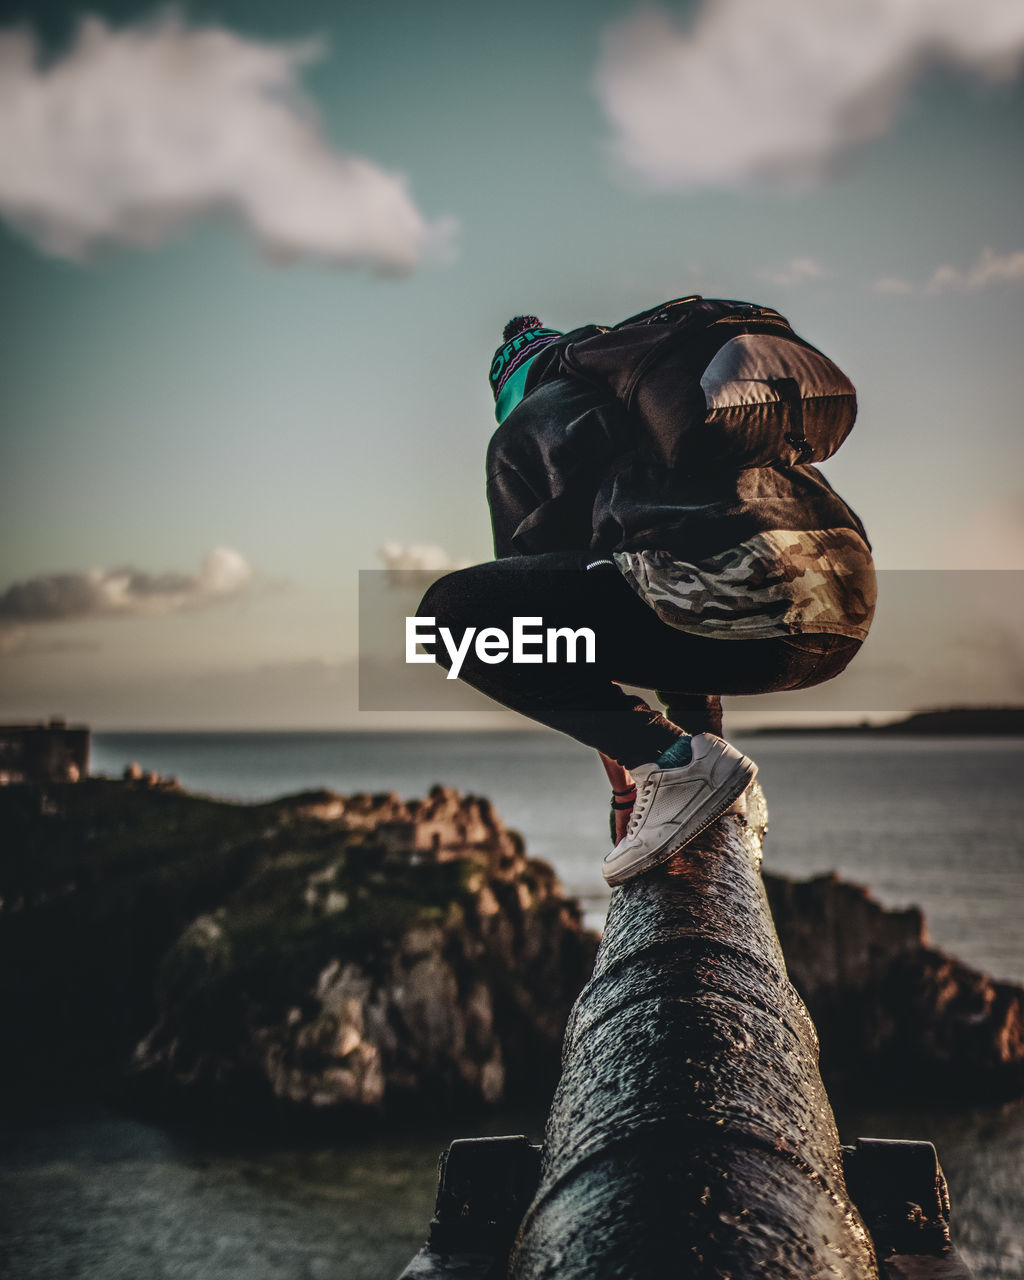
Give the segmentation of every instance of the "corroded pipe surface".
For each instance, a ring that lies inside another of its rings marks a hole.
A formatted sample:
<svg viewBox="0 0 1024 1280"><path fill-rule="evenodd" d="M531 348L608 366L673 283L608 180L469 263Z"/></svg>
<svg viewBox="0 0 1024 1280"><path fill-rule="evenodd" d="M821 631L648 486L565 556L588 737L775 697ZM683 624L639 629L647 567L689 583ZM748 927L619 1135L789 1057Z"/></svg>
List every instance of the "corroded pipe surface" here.
<svg viewBox="0 0 1024 1280"><path fill-rule="evenodd" d="M579 997L566 1032L562 1076L549 1117L540 1187L523 1220L509 1273L516 1280L651 1280L678 1276L693 1280L878 1280L871 1240L846 1193L837 1130L818 1070L816 1031L788 979L762 885L759 860L766 819L763 794L756 785L747 792L745 814L727 814L661 870L615 890L593 977Z"/></svg>

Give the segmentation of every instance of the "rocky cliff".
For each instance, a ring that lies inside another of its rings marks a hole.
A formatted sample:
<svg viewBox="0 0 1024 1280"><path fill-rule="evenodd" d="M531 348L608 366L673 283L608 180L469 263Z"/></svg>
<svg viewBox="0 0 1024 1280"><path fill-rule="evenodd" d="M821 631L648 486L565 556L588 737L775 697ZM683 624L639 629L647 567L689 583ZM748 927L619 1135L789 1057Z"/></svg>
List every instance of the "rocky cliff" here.
<svg viewBox="0 0 1024 1280"><path fill-rule="evenodd" d="M286 826L297 808L335 834L318 848L287 847L264 860L221 907L194 920L167 952L158 977L159 1020L134 1053L134 1069L186 1087L255 1093L306 1106L376 1108L416 1099L448 1104L489 1103L551 1086L568 1011L592 964L597 938L581 928L579 907L565 896L551 867L526 857L520 837L506 830L488 801L436 787L424 801L404 803L394 795L280 804L277 813Z"/></svg>
<svg viewBox="0 0 1024 1280"><path fill-rule="evenodd" d="M769 875L764 880L791 979L803 997L819 1030L823 1073L834 1092L890 1097L899 1095L964 1102L991 1102L1024 1095L1024 990L978 972L931 945L922 913L918 909L886 910L863 888L826 875L803 883Z"/></svg>

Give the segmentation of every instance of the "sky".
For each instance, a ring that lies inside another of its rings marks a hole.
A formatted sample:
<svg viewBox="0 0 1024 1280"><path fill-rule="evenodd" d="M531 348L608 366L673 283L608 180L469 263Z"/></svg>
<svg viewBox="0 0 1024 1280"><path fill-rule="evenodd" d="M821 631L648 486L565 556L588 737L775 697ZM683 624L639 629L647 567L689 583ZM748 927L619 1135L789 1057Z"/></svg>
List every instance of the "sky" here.
<svg viewBox="0 0 1024 1280"><path fill-rule="evenodd" d="M641 8L625 0L420 5L228 2L157 9L130 4L19 4L0 7L0 720L64 716L103 728L301 728L457 726L473 719L358 710L356 680L359 571L474 563L491 556L482 462L494 419L486 372L506 319L527 311L560 329L619 318L691 291L772 304L845 369L859 389L860 421L825 473L865 521L883 579L882 604L855 683L829 697L851 712L963 701L1024 701L1020 574L1024 567L1021 322L1024 317L1024 11L1017 0L721 0Z"/></svg>

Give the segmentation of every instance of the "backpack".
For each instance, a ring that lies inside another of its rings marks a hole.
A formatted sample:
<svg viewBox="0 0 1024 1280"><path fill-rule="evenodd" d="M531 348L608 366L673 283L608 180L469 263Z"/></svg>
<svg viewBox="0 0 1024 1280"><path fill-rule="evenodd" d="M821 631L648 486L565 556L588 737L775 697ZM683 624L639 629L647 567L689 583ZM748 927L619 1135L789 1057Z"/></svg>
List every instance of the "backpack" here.
<svg viewBox="0 0 1024 1280"><path fill-rule="evenodd" d="M566 345L561 354L563 370L609 389L645 427L646 444L660 463L671 470L734 469L819 462L831 456L845 440L856 418L856 392L851 382L831 360L793 332L785 317L772 309L742 302L692 296L671 301Z"/></svg>

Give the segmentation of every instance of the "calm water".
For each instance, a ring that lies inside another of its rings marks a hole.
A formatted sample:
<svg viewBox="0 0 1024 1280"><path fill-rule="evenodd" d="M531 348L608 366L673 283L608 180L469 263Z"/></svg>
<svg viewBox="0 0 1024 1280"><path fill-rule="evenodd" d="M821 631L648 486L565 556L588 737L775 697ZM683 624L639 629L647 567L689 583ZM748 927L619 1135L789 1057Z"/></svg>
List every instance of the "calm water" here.
<svg viewBox="0 0 1024 1280"><path fill-rule="evenodd" d="M396 1275L420 1243L432 1208L437 1153L451 1137L481 1132L540 1132L543 1116L492 1116L480 1130L425 1122L421 1132L328 1146L210 1145L93 1108L49 1108L11 1120L0 1153L0 1272L14 1277L163 1278L181 1280L385 1280ZM978 967L1024 982L1024 786L1024 740L875 741L820 737L736 740L758 760L773 819L765 856L768 867L799 876L832 869L867 885L888 905L922 904L935 940ZM418 795L436 781L493 797L507 823L523 831L532 853L549 859L599 922L607 898L598 869L605 842L605 784L592 754L552 735L274 735L100 735L95 744L94 771L117 773L129 759L179 778L186 787L237 799L266 798L314 786ZM1023 1219L1024 1107L947 1114L861 1113L840 1118L845 1139L861 1135L918 1137L935 1141L951 1184L957 1240L980 1280L1024 1276Z"/></svg>

